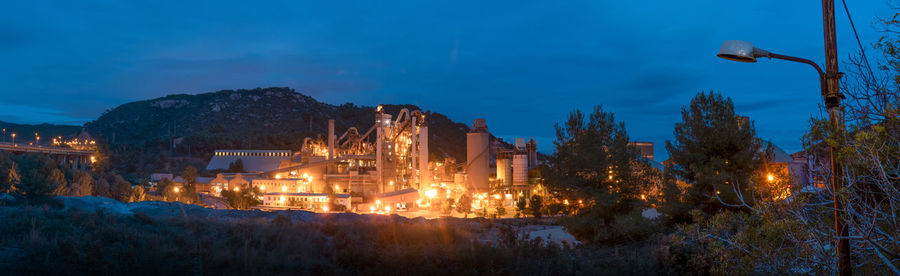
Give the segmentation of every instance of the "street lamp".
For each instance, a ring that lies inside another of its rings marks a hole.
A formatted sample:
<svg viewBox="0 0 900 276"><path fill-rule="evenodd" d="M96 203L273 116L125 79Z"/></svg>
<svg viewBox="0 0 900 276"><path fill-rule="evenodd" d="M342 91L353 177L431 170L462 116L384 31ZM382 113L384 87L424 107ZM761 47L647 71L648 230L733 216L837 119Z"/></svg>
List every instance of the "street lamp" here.
<svg viewBox="0 0 900 276"><path fill-rule="evenodd" d="M750 63L756 63L758 57L763 57L780 59L808 64L816 69L820 79L820 84L824 96L826 94L824 82L825 80L825 75L822 69L814 62L808 59L777 54L764 50L756 48L749 42L736 40L729 40L724 42L717 55L718 57L729 60Z"/></svg>
<svg viewBox="0 0 900 276"><path fill-rule="evenodd" d="M757 57L764 57L780 59L808 64L817 70L819 78L821 92L827 111L832 129L829 135L836 140L840 141L844 126L840 100L844 98L839 89L839 80L842 74L838 70L836 52L836 40L834 30L834 24L833 3L828 0L823 0L823 6L825 22L826 73L814 62L808 59L777 54L764 50L756 48L750 43L745 41L729 40L724 42L717 56L724 59L742 62L755 63ZM836 154L839 150L838 145L830 145L831 182L832 183L836 242L836 249L838 257L838 275L850 275L851 271L849 239L849 229L841 213L844 208L839 195L840 190L843 186L843 168ZM767 176L770 183L774 178L771 174Z"/></svg>
<svg viewBox="0 0 900 276"><path fill-rule="evenodd" d="M11 135L12 139L12 143L15 144L15 141L16 133L12 133Z"/></svg>

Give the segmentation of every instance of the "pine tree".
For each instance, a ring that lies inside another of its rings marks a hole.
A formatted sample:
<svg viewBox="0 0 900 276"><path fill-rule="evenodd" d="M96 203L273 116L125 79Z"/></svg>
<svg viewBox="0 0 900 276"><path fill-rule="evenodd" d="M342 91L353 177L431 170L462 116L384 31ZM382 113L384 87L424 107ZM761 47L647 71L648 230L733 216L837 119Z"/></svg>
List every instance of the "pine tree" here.
<svg viewBox="0 0 900 276"><path fill-rule="evenodd" d="M141 185L137 185L139 186L135 186L131 194L131 198L130 198L129 202L136 202L143 201L145 198L145 191L143 186Z"/></svg>
<svg viewBox="0 0 900 276"><path fill-rule="evenodd" d="M111 175L110 187L109 189L112 196L114 199L124 202L128 202L132 195L131 183L127 181L119 175Z"/></svg>
<svg viewBox="0 0 900 276"><path fill-rule="evenodd" d="M706 93L696 94L689 106L682 108L682 121L676 124L674 133L675 142L667 141L666 147L670 154L675 174L692 185L687 190L686 202L710 212L718 210L727 204L752 204L752 198L749 186L751 177L761 164L758 153L761 147L760 142L755 136L755 131L752 122L744 122L735 114L732 100L714 92Z"/></svg>
<svg viewBox="0 0 900 276"><path fill-rule="evenodd" d="M521 197L519 197L516 201L516 206L517 214L524 214L527 207L527 199L523 196Z"/></svg>
<svg viewBox="0 0 900 276"><path fill-rule="evenodd" d="M15 194L19 192L19 187L21 183L21 177L19 173L18 167L16 163L11 163L7 174L4 179L6 180L4 184L1 188L0 192L5 193Z"/></svg>
<svg viewBox="0 0 900 276"><path fill-rule="evenodd" d="M61 196L68 195L69 190L68 184L66 180L65 175L62 171L57 168L53 168L50 174L47 179L48 184L53 187L53 191L52 195L57 196Z"/></svg>
<svg viewBox="0 0 900 276"><path fill-rule="evenodd" d="M472 212L471 211L472 205L472 200L470 196L466 194L463 194L457 203L457 212L463 213L465 218L467 218L468 213Z"/></svg>
<svg viewBox="0 0 900 276"><path fill-rule="evenodd" d="M623 122L616 122L613 114L603 110L601 106L596 106L587 117L579 110L570 113L568 120L562 125L556 124L555 151L551 158L547 179L548 185L569 194L573 194L591 199L591 211L608 221L614 218L615 214L629 212L640 200L640 195L647 189L648 183L646 174L650 171L634 165L639 164L637 152L628 145L629 139Z"/></svg>
<svg viewBox="0 0 900 276"><path fill-rule="evenodd" d="M184 189L182 197L185 201L189 203L198 201L197 188L196 189L197 183L196 179L198 176L198 171L195 167L191 166L187 166L182 173L182 177L184 180Z"/></svg>
<svg viewBox="0 0 900 276"><path fill-rule="evenodd" d="M542 214L541 210L542 206L542 198L538 195L532 195L532 196L529 201L529 208L535 218L540 218Z"/></svg>

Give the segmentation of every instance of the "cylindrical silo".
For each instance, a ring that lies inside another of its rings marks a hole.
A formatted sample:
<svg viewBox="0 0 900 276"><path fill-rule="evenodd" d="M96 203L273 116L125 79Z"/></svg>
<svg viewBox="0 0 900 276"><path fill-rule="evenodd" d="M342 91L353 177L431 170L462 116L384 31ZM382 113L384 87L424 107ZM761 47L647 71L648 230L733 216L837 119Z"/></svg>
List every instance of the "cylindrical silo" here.
<svg viewBox="0 0 900 276"><path fill-rule="evenodd" d="M507 186L512 184L512 172L511 161L510 156L506 155L498 155L497 162L497 179L500 185Z"/></svg>
<svg viewBox="0 0 900 276"><path fill-rule="evenodd" d="M472 129L467 135L467 187L476 193L489 192L489 163L490 157L489 148L490 136L484 119L476 119Z"/></svg>
<svg viewBox="0 0 900 276"><path fill-rule="evenodd" d="M512 165L513 175L513 185L527 185L527 171L528 169L527 154L518 152L513 155Z"/></svg>

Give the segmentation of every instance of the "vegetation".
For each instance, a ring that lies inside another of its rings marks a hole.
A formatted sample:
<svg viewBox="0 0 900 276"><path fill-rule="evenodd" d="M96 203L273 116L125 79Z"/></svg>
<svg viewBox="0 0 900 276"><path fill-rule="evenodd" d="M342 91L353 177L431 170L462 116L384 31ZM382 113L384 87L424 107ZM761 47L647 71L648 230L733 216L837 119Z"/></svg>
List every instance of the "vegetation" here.
<svg viewBox="0 0 900 276"><path fill-rule="evenodd" d="M262 194L257 186L251 189L246 185L239 187L237 191L233 190L221 190L221 196L225 198L231 207L237 209L245 210L262 203L259 198ZM300 202L293 198L291 198L288 203L289 206L301 206Z"/></svg>
<svg viewBox="0 0 900 276"><path fill-rule="evenodd" d="M699 93L682 109L682 121L674 126L675 140L667 143L671 161L662 173L650 167L629 145L623 122L616 122L613 115L596 106L588 116L576 109L557 130L555 152L545 170L551 197L521 196L515 201L516 217L530 213L535 219L485 220L409 220L391 216L319 215L315 220L296 221L281 215L271 220L257 217L219 221L217 218L153 217L141 213L115 216L102 211L88 213L55 208L52 195L99 195L130 202L147 199L195 201L197 170L187 158L201 158L212 150L204 147L295 147L298 136L323 130L319 118L334 116L337 109L341 127L369 120L371 109L350 104L334 108L280 87L250 91L222 91L198 96L177 95L125 105L89 125L91 129L103 133L112 157L108 167L101 162L93 172L72 171L41 155L0 153L0 270L14 274L833 274L835 271L833 197L845 207L838 214L849 224L854 268L861 275L900 274L900 225L896 219L900 210L900 51L898 46L896 17L884 21L889 30L875 46L883 52L883 61L874 71L864 59L852 58L844 86L848 129L836 129L822 119L812 118L810 132L803 138L814 184L806 189L791 189L789 175L778 175L767 181L761 173L776 173L766 169L773 150L756 137L753 122L740 120L730 99L714 92ZM315 122L306 132L278 132L267 136L241 136L248 129L292 129L280 122L298 123L280 118L276 111L258 116L274 124L258 123L238 111L229 118L245 126L239 133L224 126L227 122L215 108L233 107L239 110L265 106L264 110L303 110L305 118ZM114 170L116 167L139 174L180 162L174 168L183 168L184 191L177 192L170 180L160 181L159 198L145 192L141 185L134 187ZM548 243L514 232L522 223L559 223L582 242L578 245ZM259 191L241 187L221 192L234 208L246 209L258 204ZM831 168L829 147L841 162L845 185L834 190L827 186ZM473 199L465 195L456 202L456 210L468 217ZM199 114L197 121L185 123L179 132L174 125L179 120L196 120L186 114ZM441 202L443 213L450 214L454 199ZM235 101L247 96L256 105L236 106ZM441 119L435 123L444 127L466 127ZM242 161L229 165L229 171L243 171ZM453 156L451 145L439 151L443 156ZM584 204L559 200L567 198L584 198ZM131 126L145 127L149 132L134 132ZM150 114L135 121L128 114ZM574 213L572 216L543 218L543 216ZM496 207L497 216L506 214L503 206ZM171 126L173 134L159 135ZM151 153L169 147L169 153ZM288 205L300 206L293 198Z"/></svg>
<svg viewBox="0 0 900 276"><path fill-rule="evenodd" d="M824 205L812 204L808 207L822 213L832 213L831 198L839 198L843 207L838 213L849 227L852 258L854 264L867 268L876 268L868 274L900 274L900 223L897 219L900 208L900 119L900 54L900 41L900 15L894 7L895 16L882 20L885 35L874 44L880 55L874 55L877 67L870 65L866 57L861 55L851 56L844 69L848 74L842 80L842 92L847 99L843 101L847 128L835 129L823 118L811 118L809 133L804 138L804 145L811 161L811 177L815 180L827 179L832 173L830 146L838 146L833 154L842 165L844 186L836 190L829 187L822 189ZM798 213L792 217L798 220L815 222L809 227L811 232L834 234L834 222L829 219L816 219L812 212Z"/></svg>
<svg viewBox="0 0 900 276"><path fill-rule="evenodd" d="M520 197L515 201L516 205L517 217L520 216L525 213L527 206L527 199L524 197Z"/></svg>
<svg viewBox="0 0 900 276"><path fill-rule="evenodd" d="M142 274L159 275L226 274L271 275L302 273L333 275L395 274L399 271L413 275L476 274L509 275L548 275L571 274L596 275L646 275L669 271L664 264L657 262L650 246L626 250L555 244L518 236L513 226L500 223L484 224L458 219L443 219L421 222L383 217L330 214L311 222L296 221L284 216L268 219L218 220L214 218L154 217L140 213L125 216L96 212L65 211L49 208L0 207L0 240L7 255L0 264L0 269L15 274L53 275L58 274ZM495 242L486 242L483 235L496 235Z"/></svg>
<svg viewBox="0 0 900 276"><path fill-rule="evenodd" d="M181 174L181 176L184 180L183 187L184 188L182 201L186 203L193 203L199 201L197 187L197 183L198 171L195 167L188 165Z"/></svg>
<svg viewBox="0 0 900 276"><path fill-rule="evenodd" d="M535 218L541 218L542 214L542 198L538 195L532 195L530 199L529 200L529 208L532 214Z"/></svg>
<svg viewBox="0 0 900 276"><path fill-rule="evenodd" d="M456 205L456 211L460 213L463 213L466 218L470 212L471 214L472 206L472 199L469 195L465 194L463 194L459 199Z"/></svg>
<svg viewBox="0 0 900 276"><path fill-rule="evenodd" d="M751 177L760 167L762 163L759 153L761 146L752 122L742 120L735 112L732 100L714 92L706 93L700 92L692 99L690 105L682 109L682 121L675 125L675 142L666 142L666 147L671 156L673 171L677 176L691 184L687 191L685 199L690 205L697 206L708 213L714 213L724 207L740 208L753 199L749 190Z"/></svg>
<svg viewBox="0 0 900 276"><path fill-rule="evenodd" d="M40 202L45 201L54 196L88 196L93 195L111 197L126 203L133 198L133 189L131 184L116 173L107 171L83 171L71 169L42 154L23 154L19 155L0 151L0 188L0 192L11 195L26 202L35 201Z"/></svg>
<svg viewBox="0 0 900 276"><path fill-rule="evenodd" d="M595 241L613 237L598 234L612 226L619 215L628 213L642 206L641 195L647 193L653 182L654 172L637 154L634 148L628 145L629 139L623 122L616 122L613 114L605 111L597 105L587 117L579 110L573 111L563 125L556 124L557 139L554 143L557 148L550 159L547 182L560 197L585 198L588 203L578 213L577 222L571 221L567 225L568 231L580 233L584 240ZM537 217L541 212L533 212Z"/></svg>
<svg viewBox="0 0 900 276"><path fill-rule="evenodd" d="M502 217L506 215L507 213L506 209L502 204L496 207L496 213L498 217Z"/></svg>

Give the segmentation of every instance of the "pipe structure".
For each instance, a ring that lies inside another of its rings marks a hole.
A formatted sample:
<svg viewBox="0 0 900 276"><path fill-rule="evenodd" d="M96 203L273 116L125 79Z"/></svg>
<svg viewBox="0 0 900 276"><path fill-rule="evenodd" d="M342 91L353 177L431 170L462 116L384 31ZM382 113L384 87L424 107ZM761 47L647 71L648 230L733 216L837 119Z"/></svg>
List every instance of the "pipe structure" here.
<svg viewBox="0 0 900 276"><path fill-rule="evenodd" d="M328 124L328 158L329 160L334 159L334 150L335 138L334 127L335 129L334 123L335 123L334 119L329 119Z"/></svg>

